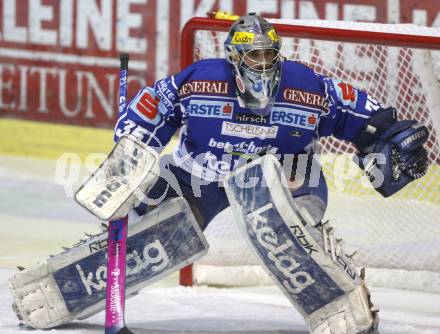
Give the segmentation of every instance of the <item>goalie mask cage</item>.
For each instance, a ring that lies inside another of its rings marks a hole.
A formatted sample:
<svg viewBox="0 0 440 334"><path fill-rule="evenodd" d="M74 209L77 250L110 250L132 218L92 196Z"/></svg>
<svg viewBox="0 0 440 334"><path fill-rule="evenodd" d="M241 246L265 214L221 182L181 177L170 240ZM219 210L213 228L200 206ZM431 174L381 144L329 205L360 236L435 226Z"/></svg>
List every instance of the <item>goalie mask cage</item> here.
<svg viewBox="0 0 440 334"><path fill-rule="evenodd" d="M336 235L344 240L344 251L348 254L355 252L354 261L357 266L366 268L366 280L368 285L440 292L440 151L439 147L440 123L440 51L440 30L412 25L399 25L334 21L272 20L283 42L282 53L289 59L306 62L317 72L350 84L367 92L386 106L394 106L397 110L399 119L414 119L426 125L430 131L427 147L430 164L429 172L425 177L414 182L390 198L385 199L372 189L365 188L359 168L350 168L350 155L356 151L349 143L330 138L320 139L322 161L329 188L329 205L325 214L336 230ZM192 266L181 271L180 284L248 285L271 284L270 280L241 236L232 220L232 215L227 208L214 219L205 231L210 247L208 254ZM181 64L182 68L199 59L224 57L223 44L232 21L203 18L193 18L184 27L181 38Z"/></svg>

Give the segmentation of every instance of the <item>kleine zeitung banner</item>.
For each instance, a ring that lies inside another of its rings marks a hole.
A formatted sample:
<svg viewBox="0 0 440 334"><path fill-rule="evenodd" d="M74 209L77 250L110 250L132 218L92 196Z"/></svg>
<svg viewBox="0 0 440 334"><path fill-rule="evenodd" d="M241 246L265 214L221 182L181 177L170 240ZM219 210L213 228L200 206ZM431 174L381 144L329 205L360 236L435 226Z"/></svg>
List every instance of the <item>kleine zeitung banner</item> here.
<svg viewBox="0 0 440 334"><path fill-rule="evenodd" d="M257 12L269 18L291 18L406 23L414 23L431 26L440 26L440 2L422 2L415 0L396 0L332 1L320 0L310 1L288 0L245 1L219 0L160 0L2 0L0 4L0 116L113 128L117 114L117 105L119 53L126 52L130 53L129 74L129 96L133 95L141 86L151 84L156 80L179 70L179 34L187 20L194 16L206 16L207 12L219 9L241 15L250 12Z"/></svg>

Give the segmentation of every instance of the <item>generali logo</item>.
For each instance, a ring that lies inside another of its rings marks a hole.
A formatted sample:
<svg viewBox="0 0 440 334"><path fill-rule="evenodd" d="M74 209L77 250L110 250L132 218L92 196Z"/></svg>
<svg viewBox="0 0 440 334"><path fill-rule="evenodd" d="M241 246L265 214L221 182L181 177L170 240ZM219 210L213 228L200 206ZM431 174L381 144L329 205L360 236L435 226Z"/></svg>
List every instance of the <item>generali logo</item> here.
<svg viewBox="0 0 440 334"><path fill-rule="evenodd" d="M179 92L179 96L185 96L191 94L202 94L223 95L228 95L229 89L229 83L221 81L189 81L181 86Z"/></svg>
<svg viewBox="0 0 440 334"><path fill-rule="evenodd" d="M327 109L327 104L325 100L324 96L318 94L296 89L286 88L283 92L283 97L285 101L305 105L316 107L322 109Z"/></svg>

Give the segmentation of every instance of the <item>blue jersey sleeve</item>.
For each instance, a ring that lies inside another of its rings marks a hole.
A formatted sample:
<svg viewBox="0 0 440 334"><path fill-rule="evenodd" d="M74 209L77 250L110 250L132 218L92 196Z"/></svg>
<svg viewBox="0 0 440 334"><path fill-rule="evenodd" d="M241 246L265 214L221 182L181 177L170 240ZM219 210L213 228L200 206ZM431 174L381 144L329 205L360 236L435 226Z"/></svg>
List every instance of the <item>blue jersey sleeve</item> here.
<svg viewBox="0 0 440 334"><path fill-rule="evenodd" d="M364 127L368 119L376 112L383 108L381 104L367 93L356 88L340 80L329 78L320 74L316 74L320 83L322 90L325 94L327 112L322 115L319 125L319 136L328 136L332 135L336 138L349 141L354 142Z"/></svg>
<svg viewBox="0 0 440 334"><path fill-rule="evenodd" d="M120 114L115 129L114 141L116 141L123 135L130 134L138 138L148 145L158 148L159 150L164 148L178 128L183 124L182 115L179 97L179 87L186 81L193 71L193 66L191 65L181 72L156 82L153 87L145 87L138 92L128 104L124 112Z"/></svg>

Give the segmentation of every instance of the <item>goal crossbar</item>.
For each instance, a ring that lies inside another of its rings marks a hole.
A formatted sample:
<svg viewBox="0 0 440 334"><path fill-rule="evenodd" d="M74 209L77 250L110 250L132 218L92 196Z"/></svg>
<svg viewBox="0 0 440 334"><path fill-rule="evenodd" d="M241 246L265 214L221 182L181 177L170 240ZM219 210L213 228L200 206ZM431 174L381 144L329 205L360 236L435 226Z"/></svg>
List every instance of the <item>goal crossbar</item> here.
<svg viewBox="0 0 440 334"><path fill-rule="evenodd" d="M351 29L337 28L299 24L287 24L280 20L268 20L273 23L278 35L282 37L291 37L333 41L350 42L365 44L375 44L380 40L382 45L402 47L419 48L425 48L435 50L440 50L440 37L434 35L434 33L423 35L415 35L407 33L395 33L383 31L365 31L352 29L357 27L362 28L362 23L353 24ZM194 35L196 31L204 30L209 31L228 31L232 23L232 20L217 19L198 17L193 17L184 26L181 35L180 47L181 55L181 60L180 64L182 69L193 63L193 54L187 50L194 50ZM424 28L428 33L431 28ZM341 22L346 24L348 22Z"/></svg>

